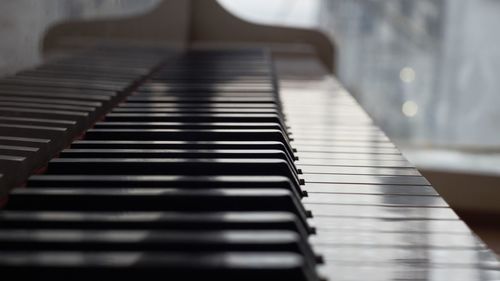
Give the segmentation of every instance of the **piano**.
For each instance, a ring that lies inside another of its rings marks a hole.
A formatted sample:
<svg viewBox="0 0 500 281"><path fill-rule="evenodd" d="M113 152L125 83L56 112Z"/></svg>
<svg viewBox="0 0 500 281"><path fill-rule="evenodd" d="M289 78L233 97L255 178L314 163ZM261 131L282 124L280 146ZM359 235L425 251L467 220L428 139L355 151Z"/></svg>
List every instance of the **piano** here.
<svg viewBox="0 0 500 281"><path fill-rule="evenodd" d="M266 37L243 46L214 37L179 47L163 44L139 44L124 39L128 24L140 22L146 36L155 36L166 27L150 26L149 20L167 11L171 1L165 1L149 14L127 19L61 23L48 30L44 44L45 52L64 51L64 55L49 60L38 66L0 79L0 271L3 276L15 276L21 280L139 280L304 280L313 281L452 280L457 281L500 280L500 264L496 256L464 223L334 77L326 61L332 57L303 54L294 58L273 47L264 49L262 42L278 31L276 42L283 44L296 36L314 41L316 54L333 47L322 45L321 36L311 31L255 26L234 18L212 1L190 1L197 21L204 22L200 11L210 11L248 32L268 28ZM95 40L75 51L76 34L93 35ZM116 34L105 34L109 29L100 27L116 26ZM116 39L104 42L99 36Z"/></svg>

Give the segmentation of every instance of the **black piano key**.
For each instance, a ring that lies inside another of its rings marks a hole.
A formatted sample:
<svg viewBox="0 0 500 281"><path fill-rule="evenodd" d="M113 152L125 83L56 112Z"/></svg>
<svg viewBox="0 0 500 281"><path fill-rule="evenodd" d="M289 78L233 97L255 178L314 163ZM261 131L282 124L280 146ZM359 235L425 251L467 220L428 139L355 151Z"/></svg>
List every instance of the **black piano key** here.
<svg viewBox="0 0 500 281"><path fill-rule="evenodd" d="M71 148L80 149L200 149L207 150L230 149L247 149L245 150L274 149L284 151L288 154L290 159L295 159L292 149L287 145L280 142L272 141L195 141L191 142L185 141L127 141L119 140L115 141L105 140L77 140L72 143Z"/></svg>
<svg viewBox="0 0 500 281"><path fill-rule="evenodd" d="M105 253L85 252L56 252L52 251L42 252L25 252L5 251L0 254L0 268L4 274L27 280L39 280L41 275L51 280L78 280L85 281L97 277L104 279L136 280L146 277L152 280L165 280L166 276L178 276L185 280L197 281L202 279L228 281L240 280L244 281L267 280L311 281L318 280L315 271L308 267L302 256L294 253L278 252L238 253L240 252L183 254L182 252L176 253L126 252L109 252Z"/></svg>
<svg viewBox="0 0 500 281"><path fill-rule="evenodd" d="M34 175L30 177L27 183L28 187L35 188L52 187L50 188L82 187L105 188L122 188L126 187L143 188L162 188L167 187L172 188L195 189L228 188L284 188L294 193L298 199L307 195L295 181L291 181L288 177L280 176L223 176L219 175L213 176L199 176L173 175L169 176L163 175L98 175L55 175L45 174L43 175Z"/></svg>
<svg viewBox="0 0 500 281"><path fill-rule="evenodd" d="M32 188L43 187L87 187L91 186L96 187L115 187L119 188L126 187L134 187L138 188L145 187L149 188L170 187L187 189L191 188L195 189L204 188L260 188L264 187L273 188L282 188L287 189L297 194L301 194L301 189L297 184L285 176L278 176L274 175L270 176L228 176L221 175L209 176L191 175L193 176L181 175L56 175L44 174L42 175L33 175L28 179L27 186Z"/></svg>
<svg viewBox="0 0 500 281"><path fill-rule="evenodd" d="M266 109L239 108L217 108L213 107L197 108L159 108L155 107L151 108L145 107L140 107L128 108L124 107L122 108L117 108L113 109L112 113L173 113L186 114L193 113L197 114L200 113L204 114L209 113L214 113L229 114L233 113L244 114L280 114L277 109L270 108Z"/></svg>
<svg viewBox="0 0 500 281"><path fill-rule="evenodd" d="M297 215L304 225L307 225L306 219L308 215L298 199L291 191L284 189L263 188L249 189L192 189L188 190L171 188L66 188L52 188L48 187L36 189L17 189L12 192L6 207L7 210L57 210L70 211L74 210L83 211L163 211L196 212L241 211L280 211L291 212Z"/></svg>
<svg viewBox="0 0 500 281"><path fill-rule="evenodd" d="M190 96L186 97L164 96L147 96L133 95L126 98L127 101L137 103L163 102L172 102L191 103L195 104L212 103L212 102L219 103L267 103L276 104L277 102L276 98L271 96L267 97L219 97L215 96L197 97Z"/></svg>
<svg viewBox="0 0 500 281"><path fill-rule="evenodd" d="M267 92L206 92L202 91L180 92L175 91L163 92L154 92L134 91L131 96L144 97L173 97L177 98L178 103L185 104L178 100L199 98L203 99L222 98L229 98L233 97L238 98L257 98L264 97L262 98L275 97L275 93ZM224 102L202 103L193 103L188 101L186 105L194 106L199 105L202 107L210 106L211 104L216 105L222 105L223 107L227 107L227 104L232 104L244 108L257 103L248 103L246 99L244 102L236 102L232 103ZM265 102L260 104L267 105L261 108L279 108L279 103L271 103ZM144 106L149 105L154 103L149 103L139 102ZM170 103L175 102L175 99L170 102L153 102L156 103Z"/></svg>
<svg viewBox="0 0 500 281"><path fill-rule="evenodd" d="M306 237L313 230L305 229L295 214L288 212L229 212L195 213L167 212L89 212L63 211L6 211L0 212L0 229L125 229L188 230L288 230L298 232L302 237Z"/></svg>
<svg viewBox="0 0 500 281"><path fill-rule="evenodd" d="M207 123L209 122L201 123L194 123L172 122L97 122L94 126L94 128L99 129L254 129L264 129L285 130L277 123L255 123L233 122Z"/></svg>
<svg viewBox="0 0 500 281"><path fill-rule="evenodd" d="M190 188L202 188L225 187L235 188L256 187L269 187L284 188L292 190L294 188L293 182L287 176L275 176L277 175L265 176L261 175L257 176L228 176L223 175L207 176L193 175L189 176L185 175L84 175L59 175L44 174L40 175L32 175L27 184L30 187L66 187L70 186L75 187L95 186L104 187L167 187Z"/></svg>
<svg viewBox="0 0 500 281"><path fill-rule="evenodd" d="M106 115L105 121L112 122L174 122L196 123L215 122L248 122L253 123L257 122L270 123L276 123L280 125L284 128L286 128L281 118L278 114L240 114L232 113L234 114L224 113L179 113L110 113Z"/></svg>
<svg viewBox="0 0 500 281"><path fill-rule="evenodd" d="M279 159L287 161L291 168L295 170L294 160L289 158L285 152L281 150L200 150L180 149L176 150L158 149L72 149L74 148L61 151L59 157L64 158L170 158L219 159L230 158Z"/></svg>
<svg viewBox="0 0 500 281"><path fill-rule="evenodd" d="M122 251L175 252L192 253L237 251L241 252L293 252L304 256L306 261L312 268L315 264L315 258L311 248L305 239L296 232L285 230L256 230L180 231L172 230L168 231L152 230L39 230L0 229L0 247L6 251L28 251L74 251L97 252Z"/></svg>
<svg viewBox="0 0 500 281"><path fill-rule="evenodd" d="M177 252L189 253L238 251L239 252L293 252L304 256L306 260L314 262L315 259L311 249L305 240L296 232L285 230L215 230L187 231L171 230L167 231L157 230L52 230L44 230L0 229L0 246L3 251L83 251L87 252L97 251L101 252L120 251Z"/></svg>
<svg viewBox="0 0 500 281"><path fill-rule="evenodd" d="M140 108L144 107L155 108L209 108L213 107L218 108L254 108L258 109L267 108L279 108L278 104L270 103L219 103L215 102L211 103L206 103L198 104L177 102L176 100L171 102L162 102L142 103L128 102L119 104L118 107L121 108Z"/></svg>
<svg viewBox="0 0 500 281"><path fill-rule="evenodd" d="M288 138L287 134L280 130L266 129L185 129L89 129L86 133L85 138L89 140L152 140L191 141L278 141L284 143L288 143Z"/></svg>
<svg viewBox="0 0 500 281"><path fill-rule="evenodd" d="M299 182L294 169L290 166L286 160L274 159L200 159L178 158L165 159L151 158L138 159L132 158L57 158L49 161L47 172L49 174L67 174L132 175L205 175L213 176L222 175L280 175L288 177L292 181Z"/></svg>
<svg viewBox="0 0 500 281"><path fill-rule="evenodd" d="M201 92L206 93L231 92L238 92L251 93L255 92L268 93L272 93L274 87L267 85L249 84L245 85L241 85L221 84L212 83L202 84L188 83L186 84L160 83L147 83L139 87L139 91L166 92Z"/></svg>

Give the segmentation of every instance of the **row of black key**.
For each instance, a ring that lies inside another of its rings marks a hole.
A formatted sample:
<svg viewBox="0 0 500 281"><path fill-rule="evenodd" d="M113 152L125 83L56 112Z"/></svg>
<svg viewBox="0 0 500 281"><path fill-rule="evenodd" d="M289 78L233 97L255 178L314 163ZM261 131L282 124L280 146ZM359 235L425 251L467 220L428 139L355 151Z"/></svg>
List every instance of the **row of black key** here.
<svg viewBox="0 0 500 281"><path fill-rule="evenodd" d="M294 164L295 158L275 87L269 59L262 52L207 52L197 51L169 60L122 103L86 132L85 136L60 153L59 157L50 161L44 174L32 176L24 189L14 190L4 211L0 212L0 249L0 268L29 277L48 271L54 280L70 276L79 280L98 274L104 277L120 277L128 281L145 275L152 279L181 274L184 281L205 278L216 280L253 280L258 279L317 280L315 266L318 261L308 242L308 236L315 231L306 223L310 214L302 207L301 198L308 195L301 190L302 181Z"/></svg>

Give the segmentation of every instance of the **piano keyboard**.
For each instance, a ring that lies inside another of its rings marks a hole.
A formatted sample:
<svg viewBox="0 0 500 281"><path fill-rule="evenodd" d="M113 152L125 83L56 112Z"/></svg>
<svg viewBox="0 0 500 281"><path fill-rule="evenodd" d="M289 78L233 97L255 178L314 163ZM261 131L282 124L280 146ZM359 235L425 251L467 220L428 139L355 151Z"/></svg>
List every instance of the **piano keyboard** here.
<svg viewBox="0 0 500 281"><path fill-rule="evenodd" d="M428 183L371 121L348 94L333 80L290 81L282 79L279 86L270 56L261 50L192 51L179 53L150 48L101 48L55 61L0 81L0 183L4 192L30 178L22 186L11 191L0 213L0 269L3 275L12 274L22 279L83 280L94 278L200 280L410 280L498 280L500 267L495 257L453 212Z"/></svg>

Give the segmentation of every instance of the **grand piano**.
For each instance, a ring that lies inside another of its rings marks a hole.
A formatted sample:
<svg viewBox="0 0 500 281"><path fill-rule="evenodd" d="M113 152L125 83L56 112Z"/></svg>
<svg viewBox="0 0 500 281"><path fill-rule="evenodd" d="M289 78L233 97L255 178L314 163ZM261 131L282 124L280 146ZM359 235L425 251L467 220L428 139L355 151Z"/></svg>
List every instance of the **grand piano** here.
<svg viewBox="0 0 500 281"><path fill-rule="evenodd" d="M495 254L475 235L369 117L332 74L335 48L326 37L315 31L249 24L231 15L212 0L164 1L147 14L125 18L64 22L50 27L44 37L43 51L47 58L42 64L0 79L0 274L26 280L286 280L376 281L397 280L459 281L500 280L500 264Z"/></svg>

